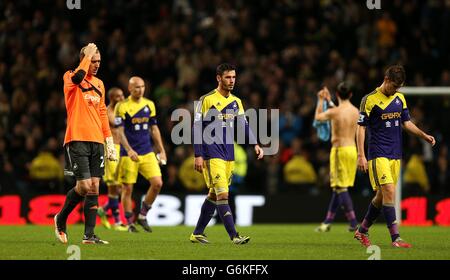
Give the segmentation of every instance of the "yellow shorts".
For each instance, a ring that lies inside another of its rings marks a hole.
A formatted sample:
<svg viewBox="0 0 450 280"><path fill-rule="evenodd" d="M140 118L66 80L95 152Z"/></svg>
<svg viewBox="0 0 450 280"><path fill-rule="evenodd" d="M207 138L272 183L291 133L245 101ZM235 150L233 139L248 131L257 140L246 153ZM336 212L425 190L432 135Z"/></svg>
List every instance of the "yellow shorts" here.
<svg viewBox="0 0 450 280"><path fill-rule="evenodd" d="M120 183L131 184L137 183L138 172L147 180L154 177L161 177L161 172L158 161L154 152L149 153L144 155L139 155L139 162L134 162L130 157L126 156L121 156L119 163L119 169L118 180Z"/></svg>
<svg viewBox="0 0 450 280"><path fill-rule="evenodd" d="M345 147L332 147L330 154L330 184L332 188L337 187L353 187L355 179L357 168L357 150L355 146L347 146Z"/></svg>
<svg viewBox="0 0 450 280"><path fill-rule="evenodd" d="M117 173L118 161L111 161L107 159L105 161L105 175L103 176L103 180L104 180L107 186L111 186L118 185L119 183L117 179ZM119 144L115 144L116 155L120 156L120 146Z"/></svg>
<svg viewBox="0 0 450 280"><path fill-rule="evenodd" d="M369 160L368 164L369 176L372 187L375 191L379 190L380 186L386 184L393 184L396 186L398 178L400 174L400 169L401 161L398 159L390 159L382 157Z"/></svg>
<svg viewBox="0 0 450 280"><path fill-rule="evenodd" d="M216 158L205 160L204 163L203 174L205 181L210 193L214 193L217 195L223 193L227 193L229 190L229 186L231 182L234 168L234 161L227 161Z"/></svg>

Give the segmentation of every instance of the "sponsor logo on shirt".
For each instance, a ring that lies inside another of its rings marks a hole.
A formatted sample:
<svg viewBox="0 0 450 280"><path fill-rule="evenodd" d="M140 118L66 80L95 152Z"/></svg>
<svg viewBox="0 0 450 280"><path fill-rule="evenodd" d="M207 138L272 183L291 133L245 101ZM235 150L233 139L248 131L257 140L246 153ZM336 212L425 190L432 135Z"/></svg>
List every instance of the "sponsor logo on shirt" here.
<svg viewBox="0 0 450 280"><path fill-rule="evenodd" d="M84 95L84 99L88 101L88 103L94 105L98 105L100 102L100 97L98 96L91 95L87 93Z"/></svg>

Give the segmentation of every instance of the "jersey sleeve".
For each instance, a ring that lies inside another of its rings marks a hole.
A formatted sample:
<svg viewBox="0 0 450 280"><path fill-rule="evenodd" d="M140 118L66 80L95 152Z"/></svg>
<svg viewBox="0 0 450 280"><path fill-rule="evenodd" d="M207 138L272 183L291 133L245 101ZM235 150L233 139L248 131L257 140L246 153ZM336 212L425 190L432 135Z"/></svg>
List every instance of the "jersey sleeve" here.
<svg viewBox="0 0 450 280"><path fill-rule="evenodd" d="M238 107L238 115L244 115L245 113L244 108L242 104L242 101L239 99L235 100L237 101Z"/></svg>
<svg viewBox="0 0 450 280"><path fill-rule="evenodd" d="M73 71L67 71L64 76L63 81L64 79L64 93L66 94L70 93L72 89L82 82L88 72L91 60L87 57L85 56L82 60L77 68Z"/></svg>
<svg viewBox="0 0 450 280"><path fill-rule="evenodd" d="M204 156L203 151L203 118L207 112L207 102L206 98L201 98L199 101L195 102L194 115L194 119L192 129L192 134L194 146L194 151L195 157L202 157Z"/></svg>
<svg viewBox="0 0 450 280"><path fill-rule="evenodd" d="M153 101L149 101L149 106L148 104L150 111L150 117L149 124L152 125L157 125L156 110L156 109L155 105Z"/></svg>
<svg viewBox="0 0 450 280"><path fill-rule="evenodd" d="M410 115L409 110L407 106L406 100L403 94L399 94L399 97L402 102L403 106L402 105L401 121L404 122L409 121L410 119Z"/></svg>
<svg viewBox="0 0 450 280"><path fill-rule="evenodd" d="M360 110L359 114L358 125L362 126L366 126L369 124L369 120L371 109L372 111L373 106L371 106L371 101L369 97L369 95L367 95L363 97L363 98L360 105Z"/></svg>

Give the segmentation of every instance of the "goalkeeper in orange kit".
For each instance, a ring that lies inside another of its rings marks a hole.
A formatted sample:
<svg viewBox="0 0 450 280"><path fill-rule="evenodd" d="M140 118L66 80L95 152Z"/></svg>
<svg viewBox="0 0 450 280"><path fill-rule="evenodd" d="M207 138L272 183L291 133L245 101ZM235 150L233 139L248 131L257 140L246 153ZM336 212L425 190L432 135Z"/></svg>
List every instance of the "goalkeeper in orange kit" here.
<svg viewBox="0 0 450 280"><path fill-rule="evenodd" d="M73 71L67 71L64 75L64 95L67 113L67 127L64 142L66 164L65 173L76 177L76 186L68 192L63 208L54 216L55 226L55 233L58 240L63 243L68 243L66 223L68 216L79 203L84 200L85 231L82 244L108 244L108 242L101 239L94 234L98 204L99 183L104 171L104 142L106 142L107 159L116 160L116 154L106 111L105 100L105 89L102 81L96 77L100 65L101 57L96 45L91 43L81 49L80 56L80 65Z"/></svg>

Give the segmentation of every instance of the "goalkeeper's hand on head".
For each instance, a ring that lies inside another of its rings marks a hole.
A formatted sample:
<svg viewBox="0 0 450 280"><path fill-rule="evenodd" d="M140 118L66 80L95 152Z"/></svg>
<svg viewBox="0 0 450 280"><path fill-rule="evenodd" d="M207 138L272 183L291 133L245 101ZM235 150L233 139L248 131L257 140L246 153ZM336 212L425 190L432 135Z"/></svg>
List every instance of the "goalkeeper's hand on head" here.
<svg viewBox="0 0 450 280"><path fill-rule="evenodd" d="M107 137L106 140L106 149L107 157L108 159L113 161L117 161L117 157L116 150L114 145L113 138L111 137Z"/></svg>

